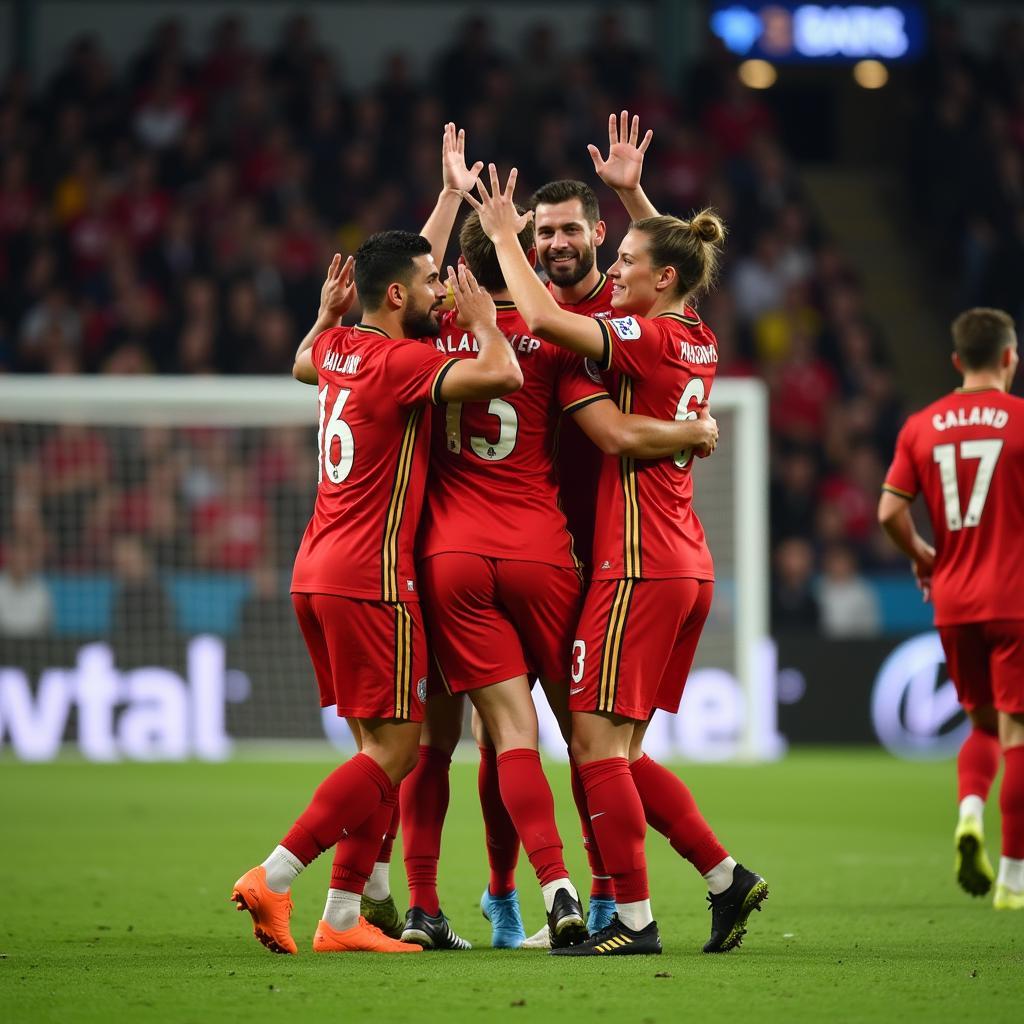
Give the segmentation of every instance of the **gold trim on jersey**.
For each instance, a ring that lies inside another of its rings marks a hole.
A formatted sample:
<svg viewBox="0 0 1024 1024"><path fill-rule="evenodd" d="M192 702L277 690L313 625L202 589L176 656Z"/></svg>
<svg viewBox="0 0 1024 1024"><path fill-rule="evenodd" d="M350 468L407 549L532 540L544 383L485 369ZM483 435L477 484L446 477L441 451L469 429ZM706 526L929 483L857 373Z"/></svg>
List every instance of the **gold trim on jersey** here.
<svg viewBox="0 0 1024 1024"><path fill-rule="evenodd" d="M375 333L389 339L390 335L386 331L381 328L363 323L356 323L355 329L371 333Z"/></svg>
<svg viewBox="0 0 1024 1024"><path fill-rule="evenodd" d="M610 327L606 321L598 318L593 318L600 328L602 332L604 340L604 348L601 359L598 365L601 370L608 371L612 369L612 354L613 350L612 331Z"/></svg>
<svg viewBox="0 0 1024 1024"><path fill-rule="evenodd" d="M628 611L636 581L632 578L617 581L602 652L597 711L610 713L614 712L623 641L628 619Z"/></svg>
<svg viewBox="0 0 1024 1024"><path fill-rule="evenodd" d="M412 687L413 663L413 619L410 613L402 603L395 603L395 719L409 719Z"/></svg>
<svg viewBox="0 0 1024 1024"><path fill-rule="evenodd" d="M583 302L590 301L599 294L606 284L607 279L607 275L602 272L597 285L585 296L572 305L578 305Z"/></svg>
<svg viewBox="0 0 1024 1024"><path fill-rule="evenodd" d="M917 495L898 488L885 482L882 487L882 491L887 491L894 494L899 497L909 500L913 500Z"/></svg>
<svg viewBox="0 0 1024 1024"><path fill-rule="evenodd" d="M659 314L655 319L660 318L667 318L675 320L689 326L699 326L702 322L698 316L690 317L685 314L683 314L670 311Z"/></svg>
<svg viewBox="0 0 1024 1024"><path fill-rule="evenodd" d="M620 479L623 495L623 569L625 578L639 578L641 574L640 506L639 501L636 463L634 459L626 456L620 456ZM633 404L633 382L630 377L623 375L620 380L618 409L627 415L632 414Z"/></svg>
<svg viewBox="0 0 1024 1024"><path fill-rule="evenodd" d="M570 403L562 407L562 412L571 414L579 411L583 408L599 400L610 399L611 396L605 391L600 391Z"/></svg>
<svg viewBox="0 0 1024 1024"><path fill-rule="evenodd" d="M515 310L516 306L515 302L511 300L494 300L495 309L501 311Z"/></svg>
<svg viewBox="0 0 1024 1024"><path fill-rule="evenodd" d="M453 366L460 361L454 357L445 362L439 369L431 385L429 393L432 404L437 405L441 404L440 388L446 375Z"/></svg>
<svg viewBox="0 0 1024 1024"><path fill-rule="evenodd" d="M397 574L398 568L398 540L413 463L413 455L419 427L422 420L423 406L417 405L409 414L401 445L390 499L386 515L382 551L382 600L386 602L397 602L399 598Z"/></svg>

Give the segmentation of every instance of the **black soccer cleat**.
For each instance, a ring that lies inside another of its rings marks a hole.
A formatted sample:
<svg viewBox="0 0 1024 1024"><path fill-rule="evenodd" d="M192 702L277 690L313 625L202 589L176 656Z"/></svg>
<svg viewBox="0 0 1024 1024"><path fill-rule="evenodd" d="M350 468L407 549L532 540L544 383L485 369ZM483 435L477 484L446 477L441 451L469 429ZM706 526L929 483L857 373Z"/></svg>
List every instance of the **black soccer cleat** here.
<svg viewBox="0 0 1024 1024"><path fill-rule="evenodd" d="M582 908L579 900L571 896L567 889L562 888L557 891L553 899L552 908L547 917L551 949L553 950L576 946L588 939L589 935L586 926Z"/></svg>
<svg viewBox="0 0 1024 1024"><path fill-rule="evenodd" d="M425 950L450 950L459 951L472 949L471 944L454 932L442 910L435 916L428 915L422 908L413 906L409 909L406 916L404 928L401 934L401 941L418 945Z"/></svg>
<svg viewBox="0 0 1024 1024"><path fill-rule="evenodd" d="M653 921L641 930L635 931L625 926L616 913L608 926L581 943L576 945L551 950L551 955L570 956L654 955L661 955L662 949L657 924Z"/></svg>
<svg viewBox="0 0 1024 1024"><path fill-rule="evenodd" d="M703 948L704 953L726 952L740 945L746 932L746 923L752 911L761 909L761 904L769 895L767 883L760 876L737 863L734 869L733 881L729 888L717 895L709 894L707 898L712 916L711 936Z"/></svg>

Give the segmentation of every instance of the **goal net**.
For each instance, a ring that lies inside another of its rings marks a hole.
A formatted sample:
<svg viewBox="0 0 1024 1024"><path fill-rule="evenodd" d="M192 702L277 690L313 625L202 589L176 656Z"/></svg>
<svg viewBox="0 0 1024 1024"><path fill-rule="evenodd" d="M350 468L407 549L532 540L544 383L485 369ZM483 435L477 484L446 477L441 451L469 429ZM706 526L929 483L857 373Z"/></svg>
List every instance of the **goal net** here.
<svg viewBox="0 0 1024 1024"><path fill-rule="evenodd" d="M347 732L318 709L311 667L291 607L288 589L292 560L311 512L316 481L316 393L287 378L0 377L0 744L24 758L45 759L70 742L94 759L224 757L236 741L322 739L327 728L340 743ZM652 726L652 740L667 752L697 757L770 756L774 753L774 694L765 695L763 643L767 633L766 532L766 416L763 384L725 378L715 383L713 408L723 434L715 457L695 463L695 494L718 570L716 598L678 721ZM565 750L545 721L544 733L554 753Z"/></svg>

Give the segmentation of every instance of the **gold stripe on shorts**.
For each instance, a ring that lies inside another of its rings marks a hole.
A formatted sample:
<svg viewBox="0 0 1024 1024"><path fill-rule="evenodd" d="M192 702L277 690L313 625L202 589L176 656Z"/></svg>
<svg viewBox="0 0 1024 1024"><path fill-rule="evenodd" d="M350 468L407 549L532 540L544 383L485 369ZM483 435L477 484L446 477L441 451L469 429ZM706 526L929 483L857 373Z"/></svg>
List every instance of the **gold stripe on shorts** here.
<svg viewBox="0 0 1024 1024"><path fill-rule="evenodd" d="M413 619L403 603L395 603L395 719L405 719L409 717L410 709L413 665L413 644L412 633Z"/></svg>
<svg viewBox="0 0 1024 1024"><path fill-rule="evenodd" d="M628 618L628 609L636 581L631 579L617 581L602 652L599 692L597 710L609 713L613 712L617 690L623 640Z"/></svg>

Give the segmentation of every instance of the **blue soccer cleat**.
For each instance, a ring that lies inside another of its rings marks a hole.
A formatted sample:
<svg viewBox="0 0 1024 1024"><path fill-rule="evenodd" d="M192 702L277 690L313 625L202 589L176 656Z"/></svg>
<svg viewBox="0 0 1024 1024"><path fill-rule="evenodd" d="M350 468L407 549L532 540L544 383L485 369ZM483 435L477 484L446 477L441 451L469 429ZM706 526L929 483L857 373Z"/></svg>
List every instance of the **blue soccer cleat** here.
<svg viewBox="0 0 1024 1024"><path fill-rule="evenodd" d="M589 904L587 927L588 932L593 936L611 925L612 919L616 912L616 904L614 899L608 898L591 897Z"/></svg>
<svg viewBox="0 0 1024 1024"><path fill-rule="evenodd" d="M483 915L492 925L492 948L518 949L526 938L525 928L522 920L517 890L513 889L506 897L495 897L490 894L489 887L484 890L480 904Z"/></svg>

